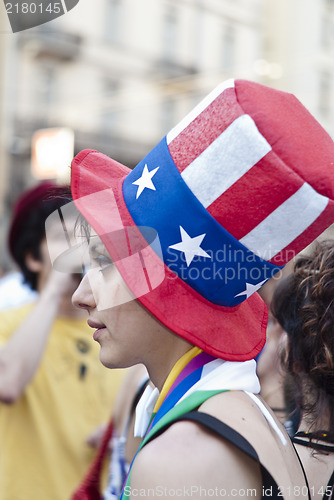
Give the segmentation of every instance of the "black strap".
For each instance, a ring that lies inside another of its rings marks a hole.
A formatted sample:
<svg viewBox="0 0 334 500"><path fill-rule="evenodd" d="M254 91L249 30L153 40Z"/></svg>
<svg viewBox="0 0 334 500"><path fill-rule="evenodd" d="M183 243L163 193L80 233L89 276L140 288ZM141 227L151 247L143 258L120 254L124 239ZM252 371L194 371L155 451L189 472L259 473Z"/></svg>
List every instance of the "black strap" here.
<svg viewBox="0 0 334 500"><path fill-rule="evenodd" d="M196 411L192 411L194 412L189 412L177 418L174 422L179 421L186 420L190 420L200 424L204 426L236 446L238 448L250 457L260 463L257 452L254 448L243 436L233 429L226 424L209 414L202 412Z"/></svg>
<svg viewBox="0 0 334 500"><path fill-rule="evenodd" d="M211 415L197 411L192 411L179 416L174 420L167 423L158 430L145 444L151 441L160 435L169 427L177 421L189 420L201 424L221 437L225 439L245 453L250 457L258 462L261 468L263 483L263 488L262 488L264 495L262 498L267 498L265 494L267 490L271 500L285 500L276 482L269 472L261 463L257 453L253 446L240 434L226 424ZM311 498L308 489L309 499Z"/></svg>
<svg viewBox="0 0 334 500"><path fill-rule="evenodd" d="M293 445L294 450L298 459L301 469L302 470L305 481L307 487L308 495L309 500L311 500L311 495L308 481L305 469L302 462L297 450L295 446ZM293 440L291 437L291 441L293 442Z"/></svg>
<svg viewBox="0 0 334 500"><path fill-rule="evenodd" d="M323 500L329 500L333 498L334 490L334 470L328 482L327 486L326 491L323 497Z"/></svg>
<svg viewBox="0 0 334 500"><path fill-rule="evenodd" d="M306 436L306 434L301 432L296 434L290 439L293 443L297 444L317 450L321 450L327 452L333 452L333 444L329 445L312 442L302 439L298 436ZM334 471L330 478L328 483L324 494L322 500L331 500L334 496ZM296 453L299 460L305 477L305 478L307 484L307 480L306 473L296 448L295 449Z"/></svg>
<svg viewBox="0 0 334 500"><path fill-rule="evenodd" d="M309 447L315 450L319 450L331 453L334 452L334 442L331 440L322 438L314 437L312 440L312 433L308 433L301 431L295 434L291 439L293 443L299 444L303 446Z"/></svg>
<svg viewBox="0 0 334 500"><path fill-rule="evenodd" d="M146 378L139 387L134 397L131 405L130 414L132 417L135 412L136 408L136 407L140 399L150 380L149 378Z"/></svg>
<svg viewBox="0 0 334 500"><path fill-rule="evenodd" d="M125 427L123 431L123 436L126 436L129 430L132 419L135 413L136 408L138 403L146 388L150 380L149 378L146 378L142 384L139 387L132 401L131 407Z"/></svg>
<svg viewBox="0 0 334 500"><path fill-rule="evenodd" d="M331 445L325 444L320 444L322 443L311 441L313 442L307 441L295 435L291 439L292 442L306 447L312 448L316 450L319 450L327 452L334 452L334 447L332 443Z"/></svg>

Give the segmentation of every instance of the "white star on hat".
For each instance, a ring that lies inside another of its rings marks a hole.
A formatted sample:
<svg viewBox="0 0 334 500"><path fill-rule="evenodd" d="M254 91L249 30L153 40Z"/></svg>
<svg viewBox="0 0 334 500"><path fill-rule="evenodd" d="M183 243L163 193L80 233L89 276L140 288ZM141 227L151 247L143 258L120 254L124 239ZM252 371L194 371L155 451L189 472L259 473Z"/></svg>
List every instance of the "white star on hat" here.
<svg viewBox="0 0 334 500"><path fill-rule="evenodd" d="M253 284L246 282L246 290L236 295L235 297L246 295L246 297L247 299L263 285L267 280L267 279L264 280L256 284Z"/></svg>
<svg viewBox="0 0 334 500"><path fill-rule="evenodd" d="M200 245L207 233L191 238L181 225L180 227L181 239L182 241L176 244L169 246L169 248L177 250L181 252L184 252L188 268L192 261L195 256L210 257L210 255L201 248Z"/></svg>
<svg viewBox="0 0 334 500"><path fill-rule="evenodd" d="M138 199L141 194L144 190L146 188L153 190L157 190L156 189L152 181L152 178L156 173L159 168L160 167L156 167L154 170L150 171L148 169L147 164L145 164L141 177L136 180L131 184L138 185L138 191L137 189L136 199Z"/></svg>

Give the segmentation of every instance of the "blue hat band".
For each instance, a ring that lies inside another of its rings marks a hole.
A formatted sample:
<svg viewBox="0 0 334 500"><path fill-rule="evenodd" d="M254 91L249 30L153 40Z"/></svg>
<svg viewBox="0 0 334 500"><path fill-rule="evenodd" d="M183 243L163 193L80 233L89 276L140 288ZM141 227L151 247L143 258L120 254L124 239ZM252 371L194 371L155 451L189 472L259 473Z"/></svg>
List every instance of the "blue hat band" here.
<svg viewBox="0 0 334 500"><path fill-rule="evenodd" d="M220 225L197 199L182 178L171 156L165 138L135 167L125 179L123 185L123 196L129 212L137 226L146 226L154 228L159 236L164 263L179 277L206 299L215 304L225 306L233 306L242 302L281 269L255 255L237 240Z"/></svg>

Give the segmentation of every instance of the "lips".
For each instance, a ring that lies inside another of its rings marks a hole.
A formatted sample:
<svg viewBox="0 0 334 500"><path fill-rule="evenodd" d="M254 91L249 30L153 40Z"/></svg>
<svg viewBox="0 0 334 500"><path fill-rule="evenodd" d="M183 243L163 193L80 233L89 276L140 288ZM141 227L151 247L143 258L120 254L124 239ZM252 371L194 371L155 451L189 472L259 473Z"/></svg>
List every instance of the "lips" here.
<svg viewBox="0 0 334 500"><path fill-rule="evenodd" d="M89 319L88 318L87 323L91 328L95 329L95 331L93 335L93 339L96 340L98 340L99 333L104 329L107 327L104 324L95 322L95 321Z"/></svg>
<svg viewBox="0 0 334 500"><path fill-rule="evenodd" d="M101 329L105 328L105 325L101 323L98 323L90 319L89 320L88 318L87 323L91 328L97 329Z"/></svg>

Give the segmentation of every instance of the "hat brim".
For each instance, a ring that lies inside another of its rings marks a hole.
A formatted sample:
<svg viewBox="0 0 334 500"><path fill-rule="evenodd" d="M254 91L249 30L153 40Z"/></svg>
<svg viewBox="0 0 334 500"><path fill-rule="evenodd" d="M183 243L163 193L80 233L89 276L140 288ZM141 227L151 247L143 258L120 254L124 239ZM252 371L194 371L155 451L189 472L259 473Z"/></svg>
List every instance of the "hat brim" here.
<svg viewBox="0 0 334 500"><path fill-rule="evenodd" d="M139 296L133 290L133 269L129 270L122 259L115 259L115 263L126 284L144 307L171 331L210 354L223 359L233 361L242 361L253 359L262 349L265 342L267 319L267 307L257 292L237 306L226 307L213 304L200 295L172 271L168 266L164 265L164 276L160 284L146 294ZM73 199L78 209L101 238L112 258L118 253L101 222L104 216L110 218L110 214L106 214L105 205L100 207L98 218L96 215L96 210L92 211L90 205L79 201L91 195L111 189L124 228L136 226L124 202L122 187L124 178L132 170L97 151L84 150L75 157L72 163L71 186ZM153 262L159 259L152 249L148 246L148 251ZM120 230L119 223L115 230Z"/></svg>

